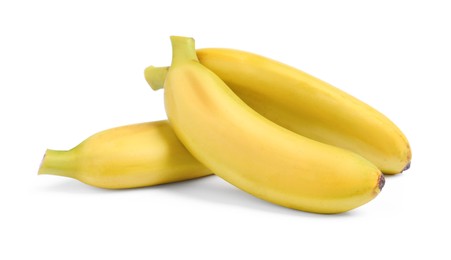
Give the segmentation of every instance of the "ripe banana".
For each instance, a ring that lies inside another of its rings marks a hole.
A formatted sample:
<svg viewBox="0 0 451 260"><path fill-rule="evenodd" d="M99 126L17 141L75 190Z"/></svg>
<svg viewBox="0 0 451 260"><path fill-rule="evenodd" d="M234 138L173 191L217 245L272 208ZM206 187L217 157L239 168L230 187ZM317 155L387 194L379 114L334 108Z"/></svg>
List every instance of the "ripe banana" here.
<svg viewBox="0 0 451 260"><path fill-rule="evenodd" d="M40 174L51 174L74 178L89 185L102 188L115 189L133 188L167 183L191 179L211 174L210 170L197 161L178 140L167 121L158 121L118 127L102 131L89 137L74 148L66 151L47 150L38 172Z"/></svg>
<svg viewBox="0 0 451 260"><path fill-rule="evenodd" d="M282 206L305 211L320 213L337 213L347 211L367 203L378 195L384 183L384 176L377 167L359 155L350 151L310 139L279 126L255 111L244 102L214 73L199 63L197 58L193 38L172 36L171 40L173 52L172 62L164 84L165 109L172 127L177 136L194 157L220 177L241 189L257 197Z"/></svg>
<svg viewBox="0 0 451 260"><path fill-rule="evenodd" d="M242 100L259 113L278 124L294 132L318 141L350 150L359 154L374 163L385 174L397 174L409 168L411 159L411 151L409 143L406 137L396 125L381 113L363 102L344 92L306 73L276 61L254 54L238 50L215 48L197 50L197 56L201 64L219 76ZM145 77L152 88L157 89L162 87L167 68L156 68L151 66L145 69Z"/></svg>

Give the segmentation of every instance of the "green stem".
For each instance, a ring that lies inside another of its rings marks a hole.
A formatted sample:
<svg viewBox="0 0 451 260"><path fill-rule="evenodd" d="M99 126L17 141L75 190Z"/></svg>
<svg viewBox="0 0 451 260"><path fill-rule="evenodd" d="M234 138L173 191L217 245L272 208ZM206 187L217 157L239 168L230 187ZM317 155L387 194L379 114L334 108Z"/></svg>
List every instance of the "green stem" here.
<svg viewBox="0 0 451 260"><path fill-rule="evenodd" d="M195 42L193 38L178 36L171 36L170 39L171 39L172 49L172 62L171 66L173 66L179 63L181 63L189 61L198 61L197 54L196 56Z"/></svg>
<svg viewBox="0 0 451 260"><path fill-rule="evenodd" d="M162 88L164 87L164 82L166 78L167 73L169 69L169 67L158 67L150 66L145 69L144 74L145 78L147 82L153 90L163 89Z"/></svg>
<svg viewBox="0 0 451 260"><path fill-rule="evenodd" d="M76 172L77 168L77 160L76 156L72 150L65 151L59 150L55 150L47 149L37 174L47 174L63 176L72 178Z"/></svg>

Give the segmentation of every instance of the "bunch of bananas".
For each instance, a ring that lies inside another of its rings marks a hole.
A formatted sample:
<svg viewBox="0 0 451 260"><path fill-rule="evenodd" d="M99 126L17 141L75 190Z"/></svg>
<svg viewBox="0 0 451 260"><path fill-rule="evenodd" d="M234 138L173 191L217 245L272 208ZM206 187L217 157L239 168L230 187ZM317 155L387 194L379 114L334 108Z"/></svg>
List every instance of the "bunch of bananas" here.
<svg viewBox="0 0 451 260"><path fill-rule="evenodd" d="M150 122L112 128L89 137L73 149L66 151L47 150L39 170L39 174L52 174L74 178L93 186L112 189L135 188L191 179L209 175L213 173L244 191L267 201L293 209L318 213L340 213L356 208L375 198L384 186L384 174L398 174L410 166L411 150L407 139L397 126L380 112L348 94L312 76L292 67L258 55L237 50L214 48L196 50L193 38L173 36L171 40L172 46L172 63L170 67L149 67L145 69L145 79L154 90L165 88L164 100L168 121Z"/></svg>

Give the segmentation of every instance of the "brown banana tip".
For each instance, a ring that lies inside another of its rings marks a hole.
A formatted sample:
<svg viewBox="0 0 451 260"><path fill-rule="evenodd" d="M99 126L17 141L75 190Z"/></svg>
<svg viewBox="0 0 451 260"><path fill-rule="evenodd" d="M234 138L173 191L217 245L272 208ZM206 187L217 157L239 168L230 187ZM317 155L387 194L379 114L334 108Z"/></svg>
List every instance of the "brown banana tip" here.
<svg viewBox="0 0 451 260"><path fill-rule="evenodd" d="M378 185L379 191L381 191L385 184L385 178L383 174L382 173L379 177L378 181Z"/></svg>
<svg viewBox="0 0 451 260"><path fill-rule="evenodd" d="M410 160L408 163L401 172L403 172L409 169L411 165L411 164Z"/></svg>

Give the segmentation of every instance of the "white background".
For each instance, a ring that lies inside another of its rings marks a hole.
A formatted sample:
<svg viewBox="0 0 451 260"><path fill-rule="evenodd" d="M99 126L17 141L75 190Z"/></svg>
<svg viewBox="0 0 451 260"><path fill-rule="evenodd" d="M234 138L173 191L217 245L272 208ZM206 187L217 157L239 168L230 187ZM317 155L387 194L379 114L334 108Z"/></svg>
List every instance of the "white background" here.
<svg viewBox="0 0 451 260"><path fill-rule="evenodd" d="M0 155L0 259L349 259L449 259L450 210L449 133L451 46L451 9L446 1L217 1L76 1L17 1L0 1L0 110L1 116ZM194 36L198 47L229 47L255 52L297 67L342 89L373 106L393 120L409 138L413 151L412 168L399 176L387 177L386 187L374 201L347 213L338 215L319 215L290 210L261 201L237 189L215 176L188 182L133 190L113 191L94 188L71 179L54 176L37 176L37 170L45 149L69 149L96 132L119 125L164 119L163 91L153 92L144 80L143 71L147 65L168 66L171 57L169 35Z"/></svg>

